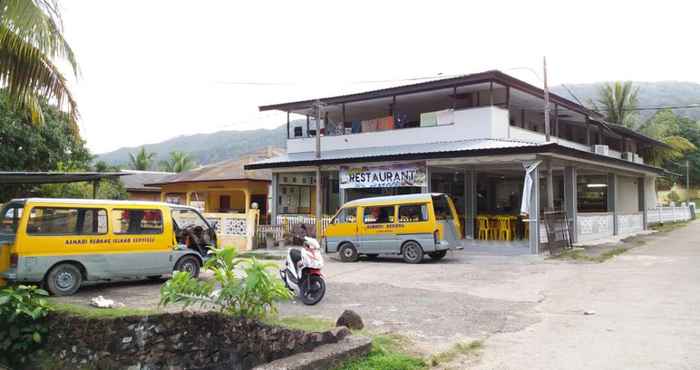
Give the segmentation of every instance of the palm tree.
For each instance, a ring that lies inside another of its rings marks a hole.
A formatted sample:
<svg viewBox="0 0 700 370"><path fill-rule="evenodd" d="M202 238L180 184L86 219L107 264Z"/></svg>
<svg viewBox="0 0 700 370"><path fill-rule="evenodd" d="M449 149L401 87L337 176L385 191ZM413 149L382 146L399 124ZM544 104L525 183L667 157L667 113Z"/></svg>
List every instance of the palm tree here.
<svg viewBox="0 0 700 370"><path fill-rule="evenodd" d="M74 75L78 76L78 65L73 51L63 36L63 27L60 13L55 0L0 0L0 86L5 87L12 102L18 107L29 113L33 123L43 123L42 101L58 105L61 109L66 109L74 132L78 133L77 124L78 112L76 102L68 86L66 79L54 62L58 60L67 61Z"/></svg>
<svg viewBox="0 0 700 370"><path fill-rule="evenodd" d="M189 170L193 168L195 164L191 157L186 153L179 151L174 151L169 154L169 160L161 162L161 166L165 171L178 173Z"/></svg>
<svg viewBox="0 0 700 370"><path fill-rule="evenodd" d="M599 87L597 101L590 100L590 103L596 110L600 111L605 115L608 122L619 124L631 128L635 128L637 121L637 114L636 110L638 102L638 95L639 89L632 86L632 82L629 81L625 82L617 81L613 83L606 83Z"/></svg>
<svg viewBox="0 0 700 370"><path fill-rule="evenodd" d="M130 160L129 163L129 167L134 170L147 170L151 168L156 154L154 153L150 153L146 151L145 147L143 147L135 154L133 153L129 153Z"/></svg>

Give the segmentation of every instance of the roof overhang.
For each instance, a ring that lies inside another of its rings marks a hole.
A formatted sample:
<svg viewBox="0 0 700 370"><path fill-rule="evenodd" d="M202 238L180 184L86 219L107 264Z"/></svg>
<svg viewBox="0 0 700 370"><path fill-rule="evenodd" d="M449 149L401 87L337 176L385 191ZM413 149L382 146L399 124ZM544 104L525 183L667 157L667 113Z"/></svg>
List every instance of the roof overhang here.
<svg viewBox="0 0 700 370"><path fill-rule="evenodd" d="M119 172L24 172L0 171L0 183L7 184L40 184L61 183L86 182L97 181L106 178L115 178L129 174Z"/></svg>
<svg viewBox="0 0 700 370"><path fill-rule="evenodd" d="M440 151L434 152L389 154L373 156L338 158L299 160L293 160L275 162L271 161L246 165L244 169L276 169L309 166L336 165L340 164L396 161L417 160L461 158L525 154L555 154L623 167L629 169L661 175L665 173L663 169L649 165L627 161L620 158L609 157L564 146L554 143L546 143L521 146L494 148Z"/></svg>

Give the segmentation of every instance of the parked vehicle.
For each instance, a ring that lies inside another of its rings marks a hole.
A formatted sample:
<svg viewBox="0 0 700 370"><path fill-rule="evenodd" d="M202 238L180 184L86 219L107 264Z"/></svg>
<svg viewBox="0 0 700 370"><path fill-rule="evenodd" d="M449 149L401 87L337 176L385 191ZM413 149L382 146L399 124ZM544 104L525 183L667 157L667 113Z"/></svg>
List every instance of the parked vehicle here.
<svg viewBox="0 0 700 370"><path fill-rule="evenodd" d="M340 259L345 262L356 262L361 254L373 258L381 254L401 254L406 263L421 263L425 254L436 260L442 259L449 249L461 249L461 225L452 200L446 194L434 193L390 196L360 199L346 203L335 215L326 229L323 241L327 253L339 253Z"/></svg>
<svg viewBox="0 0 700 370"><path fill-rule="evenodd" d="M324 278L321 272L324 263L320 245L316 239L308 237L304 237L303 248L289 248L286 259L280 273L281 278L289 289L306 305L314 305L320 301L325 294L326 288Z"/></svg>
<svg viewBox="0 0 700 370"><path fill-rule="evenodd" d="M209 249L216 246L215 228L194 208L157 202L68 199L48 199L31 198L12 200L6 204L0 214L0 277L13 282L41 283L54 295L70 295L76 292L84 282L141 277L157 278L174 270L186 271L197 277Z"/></svg>

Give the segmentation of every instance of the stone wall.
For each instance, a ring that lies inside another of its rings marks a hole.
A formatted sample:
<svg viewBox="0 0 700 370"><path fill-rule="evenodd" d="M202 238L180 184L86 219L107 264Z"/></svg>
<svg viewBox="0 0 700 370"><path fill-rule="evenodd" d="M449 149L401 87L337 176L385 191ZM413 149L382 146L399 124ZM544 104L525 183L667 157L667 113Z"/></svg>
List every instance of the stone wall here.
<svg viewBox="0 0 700 370"><path fill-rule="evenodd" d="M56 362L52 369L73 369L78 368L107 369L246 369L300 352L309 351L320 345L337 342L349 333L345 327L322 333L310 333L267 325L255 320L236 318L216 313L184 313L164 314L141 317L130 317L94 319L58 313L51 314L48 319L49 329L45 350Z"/></svg>

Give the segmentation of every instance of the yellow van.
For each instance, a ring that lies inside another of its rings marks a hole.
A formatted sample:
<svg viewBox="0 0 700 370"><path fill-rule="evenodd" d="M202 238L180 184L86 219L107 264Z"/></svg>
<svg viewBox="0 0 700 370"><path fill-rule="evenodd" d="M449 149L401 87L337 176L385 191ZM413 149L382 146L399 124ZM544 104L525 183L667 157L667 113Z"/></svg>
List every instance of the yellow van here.
<svg viewBox="0 0 700 370"><path fill-rule="evenodd" d="M355 200L347 203L334 216L326 230L323 242L327 253L338 252L341 260L345 262L357 261L359 255L365 255L372 258L380 254L401 254L406 263L420 263L425 253L435 260L443 259L448 249L461 249L461 226L452 200L445 194L436 193L430 194L418 194L378 197Z"/></svg>
<svg viewBox="0 0 700 370"><path fill-rule="evenodd" d="M23 282L42 283L53 295L70 295L76 292L83 282L141 277L157 278L174 270L186 271L197 277L209 249L216 246L215 225L210 225L195 208L158 202L31 198L13 200L5 204L0 214L0 277L11 282Z"/></svg>

